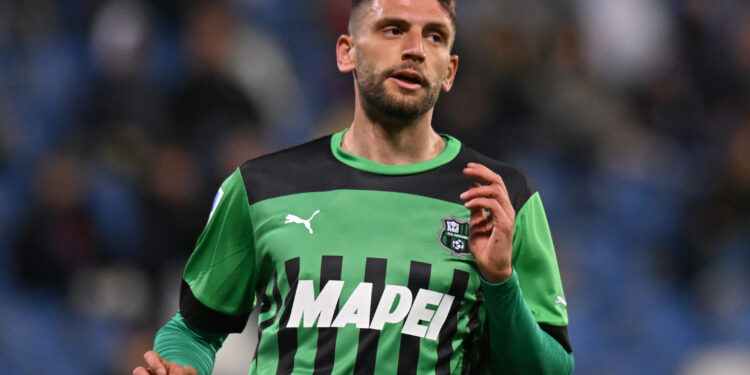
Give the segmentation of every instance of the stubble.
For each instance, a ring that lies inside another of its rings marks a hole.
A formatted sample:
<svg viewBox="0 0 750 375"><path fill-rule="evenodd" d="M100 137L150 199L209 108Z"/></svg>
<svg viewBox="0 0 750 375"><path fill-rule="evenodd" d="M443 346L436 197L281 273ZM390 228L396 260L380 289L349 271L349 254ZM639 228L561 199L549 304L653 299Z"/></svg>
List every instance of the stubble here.
<svg viewBox="0 0 750 375"><path fill-rule="evenodd" d="M410 123L421 117L434 107L439 97L441 87L432 82L423 74L422 93L415 95L397 95L389 94L386 90L385 81L398 70L407 69L419 70L414 62L404 62L401 66L388 69L380 73L376 72L361 56L356 56L360 64L357 68L356 80L359 90L359 95L365 111L369 117L376 119L384 119L394 123Z"/></svg>

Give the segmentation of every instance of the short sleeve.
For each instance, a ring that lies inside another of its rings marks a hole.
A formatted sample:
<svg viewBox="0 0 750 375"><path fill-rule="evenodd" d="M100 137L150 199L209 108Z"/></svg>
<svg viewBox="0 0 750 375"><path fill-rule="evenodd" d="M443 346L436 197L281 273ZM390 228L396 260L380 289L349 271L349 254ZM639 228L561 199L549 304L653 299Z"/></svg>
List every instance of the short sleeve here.
<svg viewBox="0 0 750 375"><path fill-rule="evenodd" d="M241 171L238 169L224 181L217 193L205 228L197 241L195 248L186 265L183 275L183 283L180 300L180 312L188 322L199 328L215 332L237 332L241 331L253 306L257 277L252 226L249 210L249 204Z"/></svg>
<svg viewBox="0 0 750 375"><path fill-rule="evenodd" d="M513 243L513 267L517 274L522 292L535 320L540 323L558 326L568 326L566 303L552 239L546 216L539 193L535 191L517 212L515 223Z"/></svg>

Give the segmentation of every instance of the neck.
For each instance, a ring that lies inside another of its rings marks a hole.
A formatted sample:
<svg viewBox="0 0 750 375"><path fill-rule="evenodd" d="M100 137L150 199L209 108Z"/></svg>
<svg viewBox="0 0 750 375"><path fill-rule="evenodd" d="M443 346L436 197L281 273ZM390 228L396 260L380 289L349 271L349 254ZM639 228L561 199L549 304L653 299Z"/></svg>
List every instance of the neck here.
<svg viewBox="0 0 750 375"><path fill-rule="evenodd" d="M445 147L445 141L432 128L431 124L432 110L414 122L394 124L388 123L370 118L361 107L357 106L355 110L354 120L350 128L344 135L342 142L342 149L347 152L381 164L396 165L413 164L431 159L439 155Z"/></svg>

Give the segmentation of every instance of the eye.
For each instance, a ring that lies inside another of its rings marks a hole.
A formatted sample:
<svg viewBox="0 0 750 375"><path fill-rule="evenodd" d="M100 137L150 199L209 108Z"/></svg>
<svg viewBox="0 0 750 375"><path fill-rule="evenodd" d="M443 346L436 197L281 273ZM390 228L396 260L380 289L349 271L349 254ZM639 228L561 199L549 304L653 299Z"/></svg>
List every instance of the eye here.
<svg viewBox="0 0 750 375"><path fill-rule="evenodd" d="M399 28L395 27L389 27L385 29L384 32L387 35L391 35L393 36L402 34L402 32Z"/></svg>
<svg viewBox="0 0 750 375"><path fill-rule="evenodd" d="M439 43L441 43L443 39L441 35L437 34L432 34L427 37L434 42Z"/></svg>

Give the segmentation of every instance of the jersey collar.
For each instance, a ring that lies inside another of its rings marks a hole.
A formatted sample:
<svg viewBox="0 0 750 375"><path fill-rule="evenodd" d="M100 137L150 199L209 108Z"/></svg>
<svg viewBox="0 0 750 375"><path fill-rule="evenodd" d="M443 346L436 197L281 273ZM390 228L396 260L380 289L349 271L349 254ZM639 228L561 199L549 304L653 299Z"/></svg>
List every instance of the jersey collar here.
<svg viewBox="0 0 750 375"><path fill-rule="evenodd" d="M391 165L378 163L346 152L341 148L342 141L344 133L348 130L348 128L332 135L331 140L331 149L334 157L343 163L357 169L372 173L387 175L403 175L421 173L436 168L449 162L454 159L459 152L461 147L460 141L449 135L445 134L439 134L446 142L444 150L437 156L431 159L417 163L404 165Z"/></svg>

